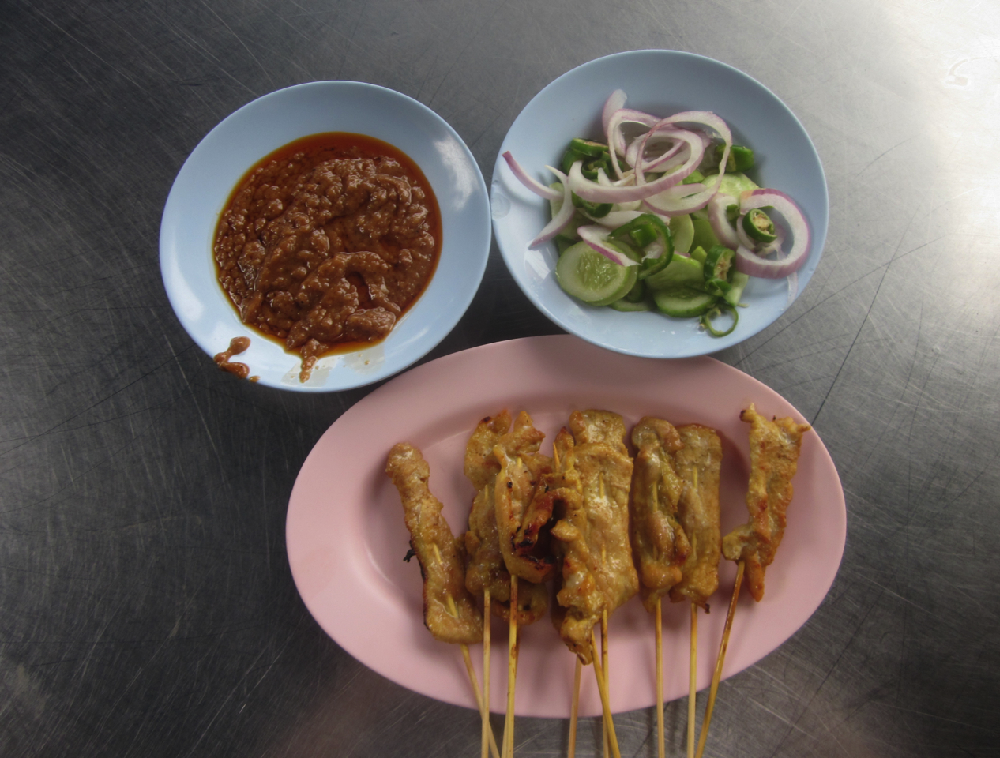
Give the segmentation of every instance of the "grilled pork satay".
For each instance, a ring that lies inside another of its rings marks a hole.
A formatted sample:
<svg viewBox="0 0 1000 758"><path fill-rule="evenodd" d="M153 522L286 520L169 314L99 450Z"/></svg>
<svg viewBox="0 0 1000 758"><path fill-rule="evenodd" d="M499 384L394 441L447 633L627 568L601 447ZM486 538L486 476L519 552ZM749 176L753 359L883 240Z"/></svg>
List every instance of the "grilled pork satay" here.
<svg viewBox="0 0 1000 758"><path fill-rule="evenodd" d="M547 548L548 525L551 519L552 501L547 492L544 482L552 473L551 460L537 451L545 434L535 429L530 416L522 411L516 419L510 432L502 436L493 452L501 468L496 477L494 493L496 518L503 558L509 572L534 584L541 584L553 574L554 562Z"/></svg>
<svg viewBox="0 0 1000 758"><path fill-rule="evenodd" d="M503 441L525 440L525 436L515 437L510 436L511 415L505 410L492 417L488 417L480 421L467 443L464 469L467 477L477 489L469 517L469 527L464 537L467 559L465 585L472 594L481 597L488 588L490 592L490 603L492 614L509 620L510 604L510 574L506 566L501 548L495 510L495 481L501 467L493 451ZM547 595L543 586L525 585L520 588L518 599L517 623L523 625L532 623L545 614L547 607Z"/></svg>
<svg viewBox="0 0 1000 758"><path fill-rule="evenodd" d="M722 451L720 438L714 430L700 425L690 425L676 428L683 446L673 455L677 473L684 485L678 504L678 519L690 544L690 550L682 568L682 579L669 591L672 601L688 600L707 610L707 600L718 589L718 566L721 549L720 502L719 494Z"/></svg>
<svg viewBox="0 0 1000 758"><path fill-rule="evenodd" d="M786 512L793 495L792 479L796 472L803 434L812 428L807 424L800 424L789 418L769 420L757 413L752 403L741 415L741 419L750 424L750 478L746 501L751 520L729 533L723 540L723 553L728 560L745 562L745 573L750 592L756 601L760 601L764 593L765 568L771 563L783 537L786 524Z"/></svg>
<svg viewBox="0 0 1000 758"><path fill-rule="evenodd" d="M606 610L609 614L638 592L638 577L633 563L629 535L628 502L632 471L632 461L624 444L625 427L620 415L592 410L570 414L568 433L564 428L557 436L555 446L564 493L559 502L561 517L553 529L554 546L561 563L561 586L556 596L561 609L557 616L561 637L585 665L593 660L592 629Z"/></svg>
<svg viewBox="0 0 1000 758"><path fill-rule="evenodd" d="M410 544L418 560L424 581L423 593L424 621L431 634L439 640L451 643L473 644L481 640L483 632L483 617L477 604L465 586L461 543L454 537L442 513L442 504L430 491L428 485L430 470L420 451L410 443L397 443L389 453L386 470L400 494L406 524L411 536Z"/></svg>
<svg viewBox="0 0 1000 758"><path fill-rule="evenodd" d="M630 527L633 549L638 565L641 597L645 608L651 612L655 611L658 600L682 579L682 568L690 549L690 544L677 518L677 511L684 484L676 472L673 456L683 447L680 436L671 423L652 417L644 417L633 429L631 437L636 451L631 489L631 514Z"/></svg>

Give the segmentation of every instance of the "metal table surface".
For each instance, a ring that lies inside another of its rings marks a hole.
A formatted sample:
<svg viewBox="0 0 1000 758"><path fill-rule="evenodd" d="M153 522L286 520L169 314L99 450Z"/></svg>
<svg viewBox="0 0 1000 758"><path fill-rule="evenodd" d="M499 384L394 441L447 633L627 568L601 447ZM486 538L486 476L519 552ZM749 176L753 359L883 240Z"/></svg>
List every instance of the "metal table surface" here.
<svg viewBox="0 0 1000 758"><path fill-rule="evenodd" d="M191 149L225 115L268 91L309 80L352 79L390 87L418 99L447 119L469 145L489 182L500 142L519 111L541 87L577 64L617 51L662 47L704 54L738 67L772 88L802 120L822 156L831 194L831 225L825 253L811 284L779 322L718 357L779 391L813 423L836 461L846 494L849 536L840 573L820 609L785 645L722 685L706 756L998 756L1000 484L1000 301L996 243L1000 214L1000 5L966 0L829 0L823 3L644 1L472 2L468 0L256 0L252 2L5 0L0 17L0 351L0 754L7 756L392 756L479 755L478 715L405 690L352 659L314 623L293 586L283 538L287 504L296 474L319 435L372 388L314 396L275 391L223 374L182 329L166 299L158 267L158 223L171 182ZM503 339L559 332L520 292L493 245L483 285L461 323L427 359ZM517 756L564 755L566 723L524 717L517 722ZM652 708L616 716L623 756L655 756ZM668 753L683 755L686 703L667 704ZM593 721L580 729L579 756L598 752Z"/></svg>

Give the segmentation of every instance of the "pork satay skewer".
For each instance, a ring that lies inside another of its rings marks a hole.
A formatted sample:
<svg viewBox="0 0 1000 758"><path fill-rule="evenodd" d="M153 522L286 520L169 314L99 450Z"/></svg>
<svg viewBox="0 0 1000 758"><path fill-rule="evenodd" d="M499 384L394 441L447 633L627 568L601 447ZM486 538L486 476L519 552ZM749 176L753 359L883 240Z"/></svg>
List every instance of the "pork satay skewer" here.
<svg viewBox="0 0 1000 758"><path fill-rule="evenodd" d="M673 456L677 473L684 484L678 503L678 520L690 544L689 552L681 568L681 579L670 591L670 597L675 602L687 600L691 603L688 740L688 758L694 758L697 679L697 608L707 608L707 600L718 588L718 567L721 550L721 534L719 496L722 450L718 434L713 430L700 425L686 425L677 429L682 445Z"/></svg>
<svg viewBox="0 0 1000 758"><path fill-rule="evenodd" d="M787 521L787 509L793 497L792 479L796 473L803 435L812 428L807 424L801 424L790 418L775 418L769 420L757 412L752 404L740 414L741 420L752 425L749 434L750 462L750 477L746 501L751 520L731 531L723 540L722 550L725 557L738 563L738 573L715 668L697 753L698 758L703 752L731 629L741 583L744 579L752 596L757 603L763 598L765 570L772 562L783 537Z"/></svg>
<svg viewBox="0 0 1000 758"><path fill-rule="evenodd" d="M509 648L508 665L508 692L504 742L508 758L513 757L513 730L518 646L517 642L521 608L518 597L522 589L527 589L544 600L545 596L544 582L554 573L554 561L547 548L548 535L555 498L550 492L553 473L550 459L538 452L544 434L534 428L530 415L523 411L518 416L510 433L503 435L494 449L494 456L500 467L494 487L494 508L499 544L505 566L510 576Z"/></svg>
<svg viewBox="0 0 1000 758"><path fill-rule="evenodd" d="M568 426L557 435L554 446L558 453L561 482L560 518L551 531L560 564L561 586L557 592L560 614L556 621L563 640L585 665L593 662L602 698L602 707L613 753L618 749L608 697L607 682L597 655L595 627L605 611L612 612L638 591L638 578L633 563L628 531L628 496L631 482L632 460L624 443L624 424L620 415L603 411L591 410L571 413Z"/></svg>
<svg viewBox="0 0 1000 758"><path fill-rule="evenodd" d="M404 519L411 538L411 547L418 560L424 580L423 592L424 624L436 639L460 645L479 711L483 712L484 702L472 664L467 645L480 641L482 635L483 616L465 587L460 543L455 538L443 516L441 503L429 490L430 469L418 448L406 442L394 446L387 457L386 471L398 490L404 513ZM499 758L494 740L492 746L494 758Z"/></svg>
<svg viewBox="0 0 1000 758"><path fill-rule="evenodd" d="M677 508L684 483L677 474L673 457L683 445L676 429L669 422L653 417L643 417L633 429L630 437L636 450L630 498L630 532L640 580L640 591L644 607L654 615L655 624L656 696L658 757L665 758L663 712L662 609L661 598L682 579L682 565L690 551L690 544L677 518Z"/></svg>
<svg viewBox="0 0 1000 758"><path fill-rule="evenodd" d="M465 584L472 594L483 597L484 611L521 625L529 624L543 616L547 608L547 593L543 586L525 582L518 583L517 598L512 598L512 576L507 563L523 574L544 575L545 557L536 555L535 543L544 537L543 527L548 521L544 503L537 502L524 480L521 461L527 460L538 469L548 465L548 458L536 455L544 435L533 427L530 416L525 413L519 414L512 428L510 414L505 409L494 416L481 419L466 445L464 473L477 490L469 516L469 527L464 537L468 557ZM517 547L504 550L504 544L514 542ZM484 660L484 677L489 664ZM484 624L484 635L488 634L488 624ZM498 481L502 477L503 483L498 490ZM516 493L521 499L514 503Z"/></svg>

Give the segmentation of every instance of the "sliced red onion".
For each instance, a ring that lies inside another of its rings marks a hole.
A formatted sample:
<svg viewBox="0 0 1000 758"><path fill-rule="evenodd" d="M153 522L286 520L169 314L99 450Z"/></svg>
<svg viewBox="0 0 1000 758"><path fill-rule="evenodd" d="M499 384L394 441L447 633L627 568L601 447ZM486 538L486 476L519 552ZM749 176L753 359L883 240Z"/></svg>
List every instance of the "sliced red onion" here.
<svg viewBox="0 0 1000 758"><path fill-rule="evenodd" d="M625 123L637 123L648 128L656 124L659 119L649 114L629 109L622 108L612 114L605 126L605 134L608 146L613 155L617 154L624 157L627 149L626 141L622 132L622 128ZM617 161L613 159L612 163L618 176L623 176Z"/></svg>
<svg viewBox="0 0 1000 758"><path fill-rule="evenodd" d="M597 224L612 230L632 221L644 213L638 210L621 210L619 211L612 211L602 217L598 218L585 214L589 218Z"/></svg>
<svg viewBox="0 0 1000 758"><path fill-rule="evenodd" d="M620 202L648 198L676 185L687 175L681 169L674 173L665 175L657 180L645 184L628 187L607 188L588 180L582 176L582 172L570 172L569 176L573 192L583 199L593 202ZM724 149L722 158L723 166L728 157L732 142L731 132L725 121L713 113L705 111L687 111L658 121L654 126L658 129L669 124L686 123L697 123L717 132L724 141ZM695 209L703 207L717 190L723 174L719 173L713 187L706 187L704 197L699 197ZM618 118L622 111L618 111L611 119L612 125ZM682 212L671 208L661 208L668 212ZM617 171L617 162L613 161Z"/></svg>
<svg viewBox="0 0 1000 758"><path fill-rule="evenodd" d="M572 195L566 175L554 168L546 166L546 168L559 178L563 185L562 204L559 210L533 241L528 245L533 248L552 239L567 226L573 217L574 209L572 201ZM572 168L578 168L581 162L577 161Z"/></svg>
<svg viewBox="0 0 1000 758"><path fill-rule="evenodd" d="M807 260L811 239L808 223L801 211L791 198L778 190L761 189L742 194L740 207L741 213L757 208L769 207L771 212L775 212L781 215L792 237L791 247L785 257L779 260L773 260L762 258L752 250L743 245L737 246L735 264L737 269L751 276L773 279L783 278L799 270Z"/></svg>
<svg viewBox="0 0 1000 758"><path fill-rule="evenodd" d="M694 183L685 185L679 185L644 200L644 206L657 213L671 215L682 215L704 208L716 192L716 184L709 187L702 183Z"/></svg>
<svg viewBox="0 0 1000 758"><path fill-rule="evenodd" d="M608 98L604 106L602 113L602 119L603 127L606 133L612 117L615 113L623 108L627 99L626 93L621 89L616 89Z"/></svg>
<svg viewBox="0 0 1000 758"><path fill-rule="evenodd" d="M529 189L538 195L548 200L555 200L563 196L563 193L546 186L531 177L515 159L509 151L505 151L502 155L516 178Z"/></svg>
<svg viewBox="0 0 1000 758"><path fill-rule="evenodd" d="M714 195L707 205L707 215L712 228L721 243L727 247L735 250L740 243L737 233L737 229L728 220L727 210L729 206L734 205L738 207L739 203L737 199L731 195L719 192Z"/></svg>
<svg viewBox="0 0 1000 758"><path fill-rule="evenodd" d="M577 230L582 240L586 242L591 248L600 253L616 264L627 266L638 265L637 262L608 244L607 239L610 233L607 229L600 226L580 226Z"/></svg>

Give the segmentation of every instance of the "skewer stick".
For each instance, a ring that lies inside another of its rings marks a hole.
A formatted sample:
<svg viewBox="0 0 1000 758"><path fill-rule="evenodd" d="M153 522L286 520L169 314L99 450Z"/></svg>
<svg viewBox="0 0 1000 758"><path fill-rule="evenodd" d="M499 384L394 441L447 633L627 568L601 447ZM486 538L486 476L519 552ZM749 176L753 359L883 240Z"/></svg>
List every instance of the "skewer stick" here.
<svg viewBox="0 0 1000 758"><path fill-rule="evenodd" d="M491 632L490 627L491 595L488 583L484 588L483 604L484 608L483 643L483 695L480 706L482 721L482 731L481 758L488 758L490 745L493 736L490 724L490 678L491 656ZM492 748L496 751L495 741Z"/></svg>
<svg viewBox="0 0 1000 758"><path fill-rule="evenodd" d="M472 663L468 646L460 642L460 647L470 681L473 687L476 702L481 714L485 712L488 721L488 707L484 712L484 701ZM458 610L453 598L449 592L446 597L449 612L453 617L458 618ZM489 737L493 758L501 758L491 731ZM440 565L442 561L439 548L435 543L433 547L436 559ZM483 624L488 624L488 615Z"/></svg>
<svg viewBox="0 0 1000 758"><path fill-rule="evenodd" d="M697 605L692 601L691 607L690 656L688 719L687 742L687 752L688 758L694 758L695 752L695 730L696 708L697 676Z"/></svg>
<svg viewBox="0 0 1000 758"><path fill-rule="evenodd" d="M604 723L610 738L611 747L614 758L621 758L614 728L606 682L600 665L594 655L594 669L601 698L604 718ZM591 642L593 651L597 651L596 636L593 630L591 630Z"/></svg>
<svg viewBox="0 0 1000 758"><path fill-rule="evenodd" d="M664 716L663 689L662 636L662 626L661 599L657 597L655 603L655 647L656 669L656 694L658 753L658 758L665 758Z"/></svg>
<svg viewBox="0 0 1000 758"><path fill-rule="evenodd" d="M568 758L574 758L575 754L579 700L582 675L582 663L577 656L574 675L574 686L571 704L568 746L567 752Z"/></svg>
<svg viewBox="0 0 1000 758"><path fill-rule="evenodd" d="M513 736L514 708L518 651L517 598L518 580L517 576L512 574L510 578L509 648L508 663L508 678L507 705L504 734L503 758L513 758L514 743Z"/></svg>
<svg viewBox="0 0 1000 758"><path fill-rule="evenodd" d="M738 565L734 588L728 611L716 664L713 674L704 720L699 737L696 758L701 758L706 742L718 688L721 678L721 674L730 636L738 599L745 569L745 562L741 560Z"/></svg>
<svg viewBox="0 0 1000 758"><path fill-rule="evenodd" d="M609 683L608 637L608 617L607 610L602 611L601 631L602 635L601 644L601 666L603 675L606 683ZM605 758L609 755L610 746L608 730L606 726L603 730L604 735L603 744L603 749Z"/></svg>

